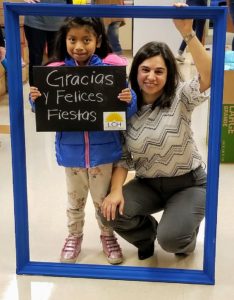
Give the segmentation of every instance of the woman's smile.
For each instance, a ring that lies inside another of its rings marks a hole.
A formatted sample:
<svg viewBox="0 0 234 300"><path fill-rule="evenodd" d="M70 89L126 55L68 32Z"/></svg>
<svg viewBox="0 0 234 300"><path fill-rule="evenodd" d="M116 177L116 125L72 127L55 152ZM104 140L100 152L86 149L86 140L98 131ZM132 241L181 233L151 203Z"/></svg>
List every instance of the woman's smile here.
<svg viewBox="0 0 234 300"><path fill-rule="evenodd" d="M145 60L139 65L138 70L138 77L137 75L138 84L142 92L143 99L144 103L148 103L146 104L152 103L157 100L158 97L162 94L164 86L165 86L167 78L167 68L163 59L161 55L156 55L158 56L155 56Z"/></svg>

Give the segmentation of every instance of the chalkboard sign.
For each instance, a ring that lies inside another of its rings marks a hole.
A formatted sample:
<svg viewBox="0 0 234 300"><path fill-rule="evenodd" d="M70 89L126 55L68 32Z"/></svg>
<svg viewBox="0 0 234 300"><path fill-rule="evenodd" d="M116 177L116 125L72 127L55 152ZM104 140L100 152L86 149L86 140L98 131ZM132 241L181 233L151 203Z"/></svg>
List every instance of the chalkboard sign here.
<svg viewBox="0 0 234 300"><path fill-rule="evenodd" d="M42 66L35 66L33 71L34 75L34 84L43 95L35 101L36 111L36 131L55 131L114 130L126 130L126 103L116 98L122 89L126 88L126 66L96 66L74 67L62 66L58 67Z"/></svg>

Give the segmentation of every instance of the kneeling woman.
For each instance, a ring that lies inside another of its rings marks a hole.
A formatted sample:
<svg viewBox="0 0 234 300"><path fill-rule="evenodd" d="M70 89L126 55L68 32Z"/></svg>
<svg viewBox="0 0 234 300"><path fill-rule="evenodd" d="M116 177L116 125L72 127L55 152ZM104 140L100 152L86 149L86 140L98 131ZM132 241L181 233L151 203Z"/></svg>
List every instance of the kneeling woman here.
<svg viewBox="0 0 234 300"><path fill-rule="evenodd" d="M104 200L100 214L104 223L112 226L117 233L129 242L137 247L139 259L144 259L153 255L155 238L165 251L178 254L188 254L194 251L199 227L205 213L206 187L206 174L202 166L202 158L194 141L191 126L191 119L194 108L210 98L207 90L210 86L211 76L211 59L192 29L192 20L177 20L173 23L186 41L199 75L186 82L181 81L174 56L165 43L151 42L143 46L134 57L129 77L133 90L137 93L138 107L138 112L130 118L125 136L125 152L121 160L114 169L110 194ZM129 170L136 170L135 178L123 186ZM151 214L163 211L162 217L158 223ZM184 4L174 4L179 7Z"/></svg>

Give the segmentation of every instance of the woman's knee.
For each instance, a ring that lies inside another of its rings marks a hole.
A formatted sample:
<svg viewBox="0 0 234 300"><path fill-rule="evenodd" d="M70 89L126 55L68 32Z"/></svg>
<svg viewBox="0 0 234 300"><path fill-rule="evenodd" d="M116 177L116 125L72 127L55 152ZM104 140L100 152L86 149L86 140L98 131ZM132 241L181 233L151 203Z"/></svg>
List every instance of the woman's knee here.
<svg viewBox="0 0 234 300"><path fill-rule="evenodd" d="M171 231L161 231L158 227L157 238L158 242L161 248L166 251L171 253L186 252L192 252L194 249L194 239L196 239L196 235L193 233L184 233L176 231L171 229Z"/></svg>
<svg viewBox="0 0 234 300"><path fill-rule="evenodd" d="M158 228L157 236L157 240L159 244L162 249L168 252L175 253L177 248L178 248L178 241L176 236L171 234L165 233L167 234L162 233Z"/></svg>

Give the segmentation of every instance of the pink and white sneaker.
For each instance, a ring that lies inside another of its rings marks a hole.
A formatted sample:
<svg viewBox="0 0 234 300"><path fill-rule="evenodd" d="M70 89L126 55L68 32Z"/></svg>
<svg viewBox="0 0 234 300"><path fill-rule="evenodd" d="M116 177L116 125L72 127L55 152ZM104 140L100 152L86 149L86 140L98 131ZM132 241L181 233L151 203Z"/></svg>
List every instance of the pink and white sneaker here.
<svg viewBox="0 0 234 300"><path fill-rule="evenodd" d="M81 250L81 246L83 238L83 236L79 237L75 236L76 235L68 234L70 235L66 238L65 243L61 252L60 258L60 262L67 263L75 263L78 257Z"/></svg>
<svg viewBox="0 0 234 300"><path fill-rule="evenodd" d="M114 235L110 236L106 236L102 235L100 237L101 239L103 250L108 262L111 264L119 264L123 262L123 257L121 249L118 243L117 239Z"/></svg>

